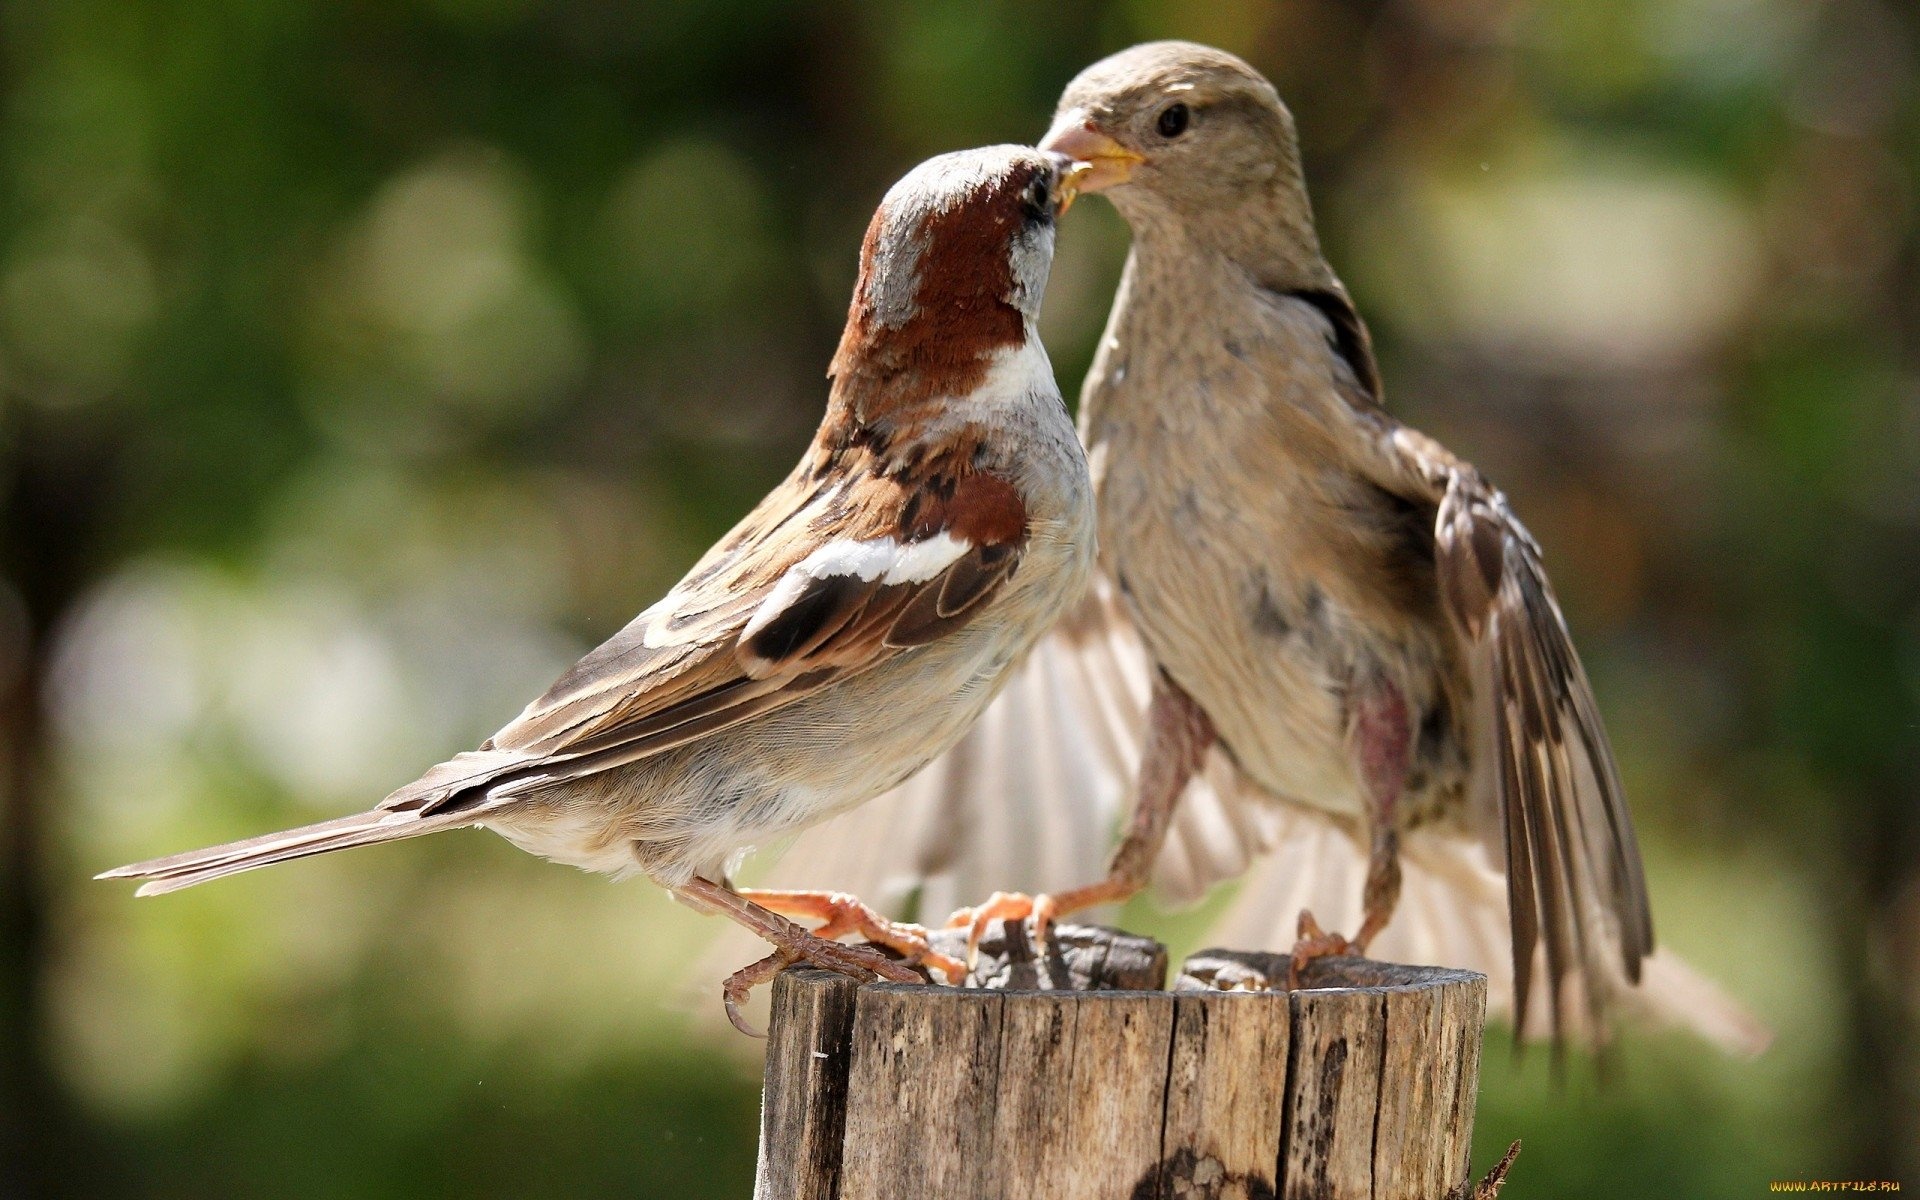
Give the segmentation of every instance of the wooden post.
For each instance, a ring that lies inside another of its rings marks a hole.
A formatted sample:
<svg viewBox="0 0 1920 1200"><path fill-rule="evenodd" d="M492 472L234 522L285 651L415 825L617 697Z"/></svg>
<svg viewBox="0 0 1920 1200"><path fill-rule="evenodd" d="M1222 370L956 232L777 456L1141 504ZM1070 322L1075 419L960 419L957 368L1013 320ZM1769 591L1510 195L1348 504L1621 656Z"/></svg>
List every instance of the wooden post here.
<svg viewBox="0 0 1920 1200"><path fill-rule="evenodd" d="M966 989L866 984L816 970L787 971L775 981L764 1090L757 1200L891 1200L898 1197L1154 1200L1269 1197L1290 1200L1442 1200L1466 1183L1485 998L1485 977L1465 972L1332 958L1313 964L1303 991L1286 993L1284 957L1210 950L1187 960L1173 990L1162 990L1166 957L1156 943L1106 930L1064 928L1046 961L1036 962L1017 931L995 930Z"/></svg>

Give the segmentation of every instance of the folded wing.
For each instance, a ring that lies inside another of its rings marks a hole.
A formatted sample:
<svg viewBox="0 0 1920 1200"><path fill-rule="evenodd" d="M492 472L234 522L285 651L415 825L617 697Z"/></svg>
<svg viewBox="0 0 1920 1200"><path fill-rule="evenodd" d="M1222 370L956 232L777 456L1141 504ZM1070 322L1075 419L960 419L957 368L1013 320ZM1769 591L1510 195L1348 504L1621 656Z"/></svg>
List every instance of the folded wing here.
<svg viewBox="0 0 1920 1200"><path fill-rule="evenodd" d="M553 783L626 764L720 732L944 636L971 621L1016 570L1026 541L1025 507L1012 485L987 472L957 473L934 502L878 472L830 475L801 467L663 599L574 666L553 688L479 748L438 765L367 813L281 834L135 864L106 874L151 880L142 894L169 891L293 858L477 823L498 807Z"/></svg>

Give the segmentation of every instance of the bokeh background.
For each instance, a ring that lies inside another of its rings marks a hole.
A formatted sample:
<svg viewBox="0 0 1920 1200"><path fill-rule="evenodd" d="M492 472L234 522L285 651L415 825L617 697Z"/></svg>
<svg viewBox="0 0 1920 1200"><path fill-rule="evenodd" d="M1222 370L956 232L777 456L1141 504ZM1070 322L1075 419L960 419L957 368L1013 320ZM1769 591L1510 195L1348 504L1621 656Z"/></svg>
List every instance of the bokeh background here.
<svg viewBox="0 0 1920 1200"><path fill-rule="evenodd" d="M499 725L578 653L653 599L793 461L816 421L864 221L890 180L935 151L1038 136L1061 84L1101 54L1156 35L1206 39L1249 56L1295 106L1329 251L1375 328L1394 405L1500 480L1543 541L1612 726L1647 845L1662 933L1776 1024L1779 1043L1759 1061L1731 1062L1671 1034L1633 1035L1609 1084L1489 1041L1477 1163L1524 1137L1513 1195L1751 1197L1777 1178L1920 1179L1920 74L1920 10L1906 0L1163 0L930 3L6 0L0 40L0 1196L744 1196L751 1181L759 1051L683 1000L706 924L639 881L620 885L542 864L478 832L305 863L151 903L88 877L119 862L356 809ZM1045 332L1070 395L1089 358L1126 242L1112 209L1089 201L1064 231ZM1194 936L1145 905L1134 923Z"/></svg>

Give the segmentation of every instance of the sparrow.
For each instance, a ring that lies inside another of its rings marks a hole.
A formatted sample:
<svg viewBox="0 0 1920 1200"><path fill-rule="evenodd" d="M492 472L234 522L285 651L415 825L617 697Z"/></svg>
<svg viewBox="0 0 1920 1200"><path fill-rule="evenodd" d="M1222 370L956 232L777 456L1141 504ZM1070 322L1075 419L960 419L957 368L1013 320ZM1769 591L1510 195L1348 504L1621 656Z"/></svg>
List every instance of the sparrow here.
<svg viewBox="0 0 1920 1200"><path fill-rule="evenodd" d="M1572 1031L1604 1041L1616 1007L1645 1007L1745 1050L1766 1041L1756 1022L1672 955L1657 955L1640 851L1600 712L1546 574L1543 552L1502 495L1473 465L1389 415L1368 331L1317 240L1292 117L1269 82L1236 56L1187 42L1138 45L1089 67L1067 86L1042 146L1081 164L1080 191L1106 194L1130 226L1133 240L1110 317L1082 391L1079 424L1093 470L1102 535L1097 580L1087 601L1038 647L1001 700L960 746L874 812L928 901L1013 863L1052 894L1000 893L953 916L977 937L988 920L1032 918L1038 933L1055 917L1133 896L1156 874L1178 899L1246 874L1225 926L1236 937L1273 944L1276 921L1301 913L1289 936L1294 978L1313 956L1371 951L1408 895L1396 956L1488 971L1523 1031L1537 1018L1558 1044ZM1131 778L1134 809L1104 879L1067 874L1109 839L1108 811ZM1359 921L1349 937L1323 931L1309 905L1332 906ZM830 828L800 846L807 861L834 861ZM1054 845L1007 836L1010 829L1050 830ZM1543 971L1548 995L1533 1009L1534 973Z"/></svg>
<svg viewBox="0 0 1920 1200"><path fill-rule="evenodd" d="M1066 159L1027 147L1001 146L941 155L918 166L889 190L866 231L850 313L831 365L825 418L799 465L664 597L570 669L549 691L477 748L437 765L363 814L109 870L98 877L144 879L138 895L154 895L314 854L478 825L543 858L618 877L640 873L696 909L730 918L774 946L774 954L729 978L723 992L731 1018L749 988L792 961L912 983L923 978L875 949L831 940L853 932L954 975L959 965L930 952L923 929L886 921L844 893L739 891L729 881L729 864L745 847L791 834L892 788L955 742L994 696L1009 667L1083 590L1094 558L1094 510L1087 464L1036 328L1060 214L1073 199L1075 178ZM789 918L822 920L812 933Z"/></svg>

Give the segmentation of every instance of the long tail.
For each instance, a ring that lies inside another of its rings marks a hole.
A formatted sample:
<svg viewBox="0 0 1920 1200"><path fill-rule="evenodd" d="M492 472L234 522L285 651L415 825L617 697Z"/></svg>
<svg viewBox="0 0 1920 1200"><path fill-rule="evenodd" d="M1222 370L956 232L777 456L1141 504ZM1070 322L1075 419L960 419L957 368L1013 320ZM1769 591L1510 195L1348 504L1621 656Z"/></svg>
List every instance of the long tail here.
<svg viewBox="0 0 1920 1200"><path fill-rule="evenodd" d="M98 879L145 879L136 896L160 895L230 875L330 851L405 839L476 823L474 813L466 811L422 817L415 812L377 809L293 829L129 865L100 873Z"/></svg>

